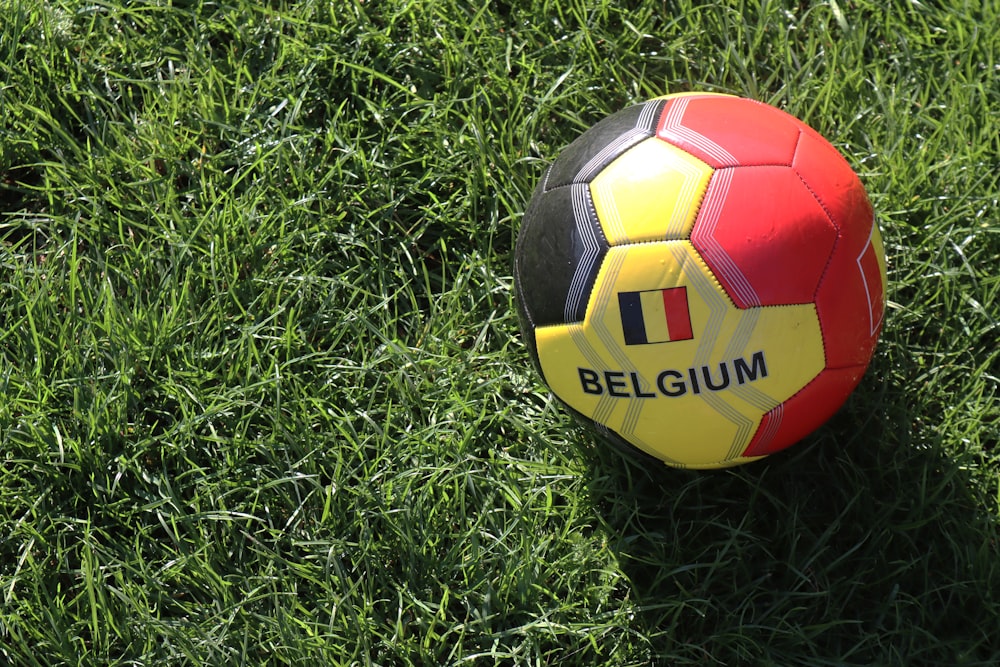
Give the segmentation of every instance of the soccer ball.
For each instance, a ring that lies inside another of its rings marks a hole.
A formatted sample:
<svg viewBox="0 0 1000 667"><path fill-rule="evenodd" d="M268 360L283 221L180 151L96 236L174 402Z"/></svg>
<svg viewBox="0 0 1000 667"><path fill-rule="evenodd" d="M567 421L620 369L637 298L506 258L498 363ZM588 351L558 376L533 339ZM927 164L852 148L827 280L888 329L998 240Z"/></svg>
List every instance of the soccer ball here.
<svg viewBox="0 0 1000 667"><path fill-rule="evenodd" d="M822 136L789 114L762 103L729 95L693 93L661 97L622 110L602 120L571 143L547 170L527 206L515 250L514 273L517 304L524 340L543 379L560 402L615 442L634 447L676 467L717 468L753 461L800 441L835 413L858 384L868 366L881 329L885 299L886 269L882 240L862 184L845 159Z"/></svg>

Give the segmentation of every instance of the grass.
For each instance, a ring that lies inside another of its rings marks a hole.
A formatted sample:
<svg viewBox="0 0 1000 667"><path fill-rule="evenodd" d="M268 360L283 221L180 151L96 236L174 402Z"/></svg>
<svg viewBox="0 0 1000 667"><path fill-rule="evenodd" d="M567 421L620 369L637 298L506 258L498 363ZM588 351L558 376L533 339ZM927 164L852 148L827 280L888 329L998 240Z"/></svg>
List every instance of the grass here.
<svg viewBox="0 0 1000 667"><path fill-rule="evenodd" d="M470 5L460 2L93 2L0 0L0 556L0 656L10 664L651 665L992 665L1000 662L1000 404L1000 216L1000 41L994 2L662 3L528 0ZM628 103L690 88L730 92L774 103L809 122L841 148L867 184L887 242L891 301L883 339L868 376L844 409L806 442L756 465L708 474L646 468L609 450L567 418L532 373L510 303L512 239L535 181L560 148L595 121Z"/></svg>

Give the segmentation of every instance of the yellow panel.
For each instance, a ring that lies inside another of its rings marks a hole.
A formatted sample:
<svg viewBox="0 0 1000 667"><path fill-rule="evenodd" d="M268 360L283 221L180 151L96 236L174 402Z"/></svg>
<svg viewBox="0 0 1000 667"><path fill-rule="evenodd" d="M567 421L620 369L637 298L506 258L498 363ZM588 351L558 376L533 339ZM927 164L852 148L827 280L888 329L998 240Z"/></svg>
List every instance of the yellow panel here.
<svg viewBox="0 0 1000 667"><path fill-rule="evenodd" d="M682 150L654 137L641 142L624 153L599 173L590 185L595 207L604 232L611 245L639 242L687 238L713 170L708 165Z"/></svg>
<svg viewBox="0 0 1000 667"><path fill-rule="evenodd" d="M675 466L720 467L745 461L738 457L750 442L764 413L791 397L821 371L825 364L819 321L813 305L802 305L739 309L732 304L688 241L674 241L614 247L608 252L597 279L584 323L541 327L535 334L541 367L551 390L573 409L605 425L636 446ZM623 305L629 294L687 286L693 340L625 345Z"/></svg>

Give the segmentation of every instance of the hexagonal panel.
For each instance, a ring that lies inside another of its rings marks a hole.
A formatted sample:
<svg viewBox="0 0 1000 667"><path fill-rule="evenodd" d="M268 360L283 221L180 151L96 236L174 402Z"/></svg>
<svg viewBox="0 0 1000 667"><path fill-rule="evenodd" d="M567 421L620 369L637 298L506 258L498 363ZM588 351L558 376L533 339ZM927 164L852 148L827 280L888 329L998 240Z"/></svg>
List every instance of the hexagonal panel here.
<svg viewBox="0 0 1000 667"><path fill-rule="evenodd" d="M673 465L720 466L734 464L750 443L763 416L797 392L824 368L823 347L816 310L811 304L739 310L723 292L689 241L667 241L611 247L601 265L583 323L540 327L536 331L537 354L543 374L553 392L573 410L606 427L631 444Z"/></svg>
<svg viewBox="0 0 1000 667"><path fill-rule="evenodd" d="M703 94L668 97L657 127L657 136L683 149L716 168L743 165L790 165L803 124L792 116L773 107L748 99L716 94Z"/></svg>
<svg viewBox="0 0 1000 667"><path fill-rule="evenodd" d="M811 303L837 239L837 232L824 211L796 173L790 167L739 167L715 171L691 234L692 242L732 299L741 307Z"/></svg>
<svg viewBox="0 0 1000 667"><path fill-rule="evenodd" d="M655 138L650 138L634 146L615 159L591 181L590 186L597 214L606 237L611 245L649 241L683 239L689 235L700 203L713 171L708 165L676 147Z"/></svg>
<svg viewBox="0 0 1000 667"><path fill-rule="evenodd" d="M742 456L753 457L769 455L794 444L814 431L832 416L843 404L864 375L865 365L844 368L824 370L800 392L764 415L757 432Z"/></svg>
<svg viewBox="0 0 1000 667"><path fill-rule="evenodd" d="M518 288L518 305L524 318L534 326L583 320L591 288L607 245L593 211L587 184L574 184L545 192L539 188L532 198L525 213L514 254L514 270Z"/></svg>
<svg viewBox="0 0 1000 667"><path fill-rule="evenodd" d="M834 367L868 364L880 332L885 305L886 273L885 256L882 239L874 220L872 208L860 180L843 157L824 138L810 132L803 135L795 156L793 168L808 185L838 231L838 243L816 293L816 303L824 329L830 331L827 342L828 365Z"/></svg>
<svg viewBox="0 0 1000 667"><path fill-rule="evenodd" d="M655 125L665 102L657 98L644 103L627 107L603 119L579 136L561 151L558 158L552 165L543 182L545 191L575 183L586 183L610 162L631 146L654 135Z"/></svg>

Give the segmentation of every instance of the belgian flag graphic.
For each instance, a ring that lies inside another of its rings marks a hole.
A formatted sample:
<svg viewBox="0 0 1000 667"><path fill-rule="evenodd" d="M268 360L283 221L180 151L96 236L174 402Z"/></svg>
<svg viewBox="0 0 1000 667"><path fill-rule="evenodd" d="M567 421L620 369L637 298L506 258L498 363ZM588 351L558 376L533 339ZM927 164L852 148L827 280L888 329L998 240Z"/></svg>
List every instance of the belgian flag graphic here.
<svg viewBox="0 0 1000 667"><path fill-rule="evenodd" d="M625 344L630 345L661 343L692 339L693 335L686 286L672 288L618 293Z"/></svg>

